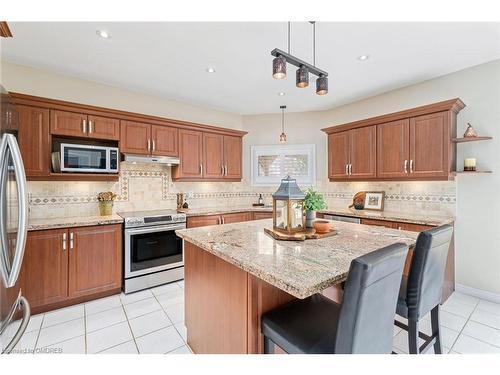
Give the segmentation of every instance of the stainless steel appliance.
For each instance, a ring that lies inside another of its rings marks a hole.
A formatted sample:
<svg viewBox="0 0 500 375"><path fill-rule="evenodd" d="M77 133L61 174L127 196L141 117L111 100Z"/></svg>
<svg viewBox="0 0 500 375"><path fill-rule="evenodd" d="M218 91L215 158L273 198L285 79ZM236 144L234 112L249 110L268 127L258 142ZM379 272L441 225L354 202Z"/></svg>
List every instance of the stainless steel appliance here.
<svg viewBox="0 0 500 375"><path fill-rule="evenodd" d="M16 136L18 128L18 121L16 109L11 103L8 93L0 86L1 101L0 108L1 117L0 122L0 275L0 350L2 354L11 352L24 333L30 319L30 307L28 302L23 296L17 281L22 265L27 232L28 207L27 203L26 178L23 163L17 141ZM13 321L22 311L22 321Z"/></svg>
<svg viewBox="0 0 500 375"><path fill-rule="evenodd" d="M161 156L147 156L137 155L125 154L124 159L125 162L137 163L142 164L158 164L170 166L175 165L179 165L181 160L177 157Z"/></svg>
<svg viewBox="0 0 500 375"><path fill-rule="evenodd" d="M337 221L348 222L361 224L361 219L359 218L342 216L338 215L325 214L324 217L324 219Z"/></svg>
<svg viewBox="0 0 500 375"><path fill-rule="evenodd" d="M61 143L60 150L52 153L52 165L54 172L74 172L97 173L118 173L119 163L119 149L115 147L108 147L92 145L85 145Z"/></svg>
<svg viewBox="0 0 500 375"><path fill-rule="evenodd" d="M153 211L129 212L119 213L124 219L124 292L128 293L179 280L184 279L183 243L180 237L175 234L175 230L186 228L186 215L172 210L155 210Z"/></svg>

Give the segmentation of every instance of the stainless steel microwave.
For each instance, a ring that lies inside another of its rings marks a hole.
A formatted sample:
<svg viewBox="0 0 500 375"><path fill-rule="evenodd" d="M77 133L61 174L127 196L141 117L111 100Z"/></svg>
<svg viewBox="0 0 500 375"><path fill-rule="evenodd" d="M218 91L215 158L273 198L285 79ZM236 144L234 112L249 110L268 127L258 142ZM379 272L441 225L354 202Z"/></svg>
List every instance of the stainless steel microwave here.
<svg viewBox="0 0 500 375"><path fill-rule="evenodd" d="M54 172L72 172L95 173L118 173L119 165L119 149L115 147L108 147L89 145L84 145L61 143L60 150L52 153L52 165Z"/></svg>

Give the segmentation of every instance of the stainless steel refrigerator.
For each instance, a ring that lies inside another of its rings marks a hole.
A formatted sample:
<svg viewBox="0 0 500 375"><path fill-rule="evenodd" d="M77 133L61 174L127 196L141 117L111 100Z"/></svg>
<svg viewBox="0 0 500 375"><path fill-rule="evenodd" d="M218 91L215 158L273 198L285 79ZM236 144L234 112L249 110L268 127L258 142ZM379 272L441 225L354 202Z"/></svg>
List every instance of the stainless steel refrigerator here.
<svg viewBox="0 0 500 375"><path fill-rule="evenodd" d="M21 338L25 331L30 319L30 307L28 302L23 296L18 280L22 265L27 233L28 205L26 185L26 178L22 159L16 137L19 125L18 115L5 89L0 85L1 100L0 105L0 243L0 350L2 354L11 353L15 346Z"/></svg>

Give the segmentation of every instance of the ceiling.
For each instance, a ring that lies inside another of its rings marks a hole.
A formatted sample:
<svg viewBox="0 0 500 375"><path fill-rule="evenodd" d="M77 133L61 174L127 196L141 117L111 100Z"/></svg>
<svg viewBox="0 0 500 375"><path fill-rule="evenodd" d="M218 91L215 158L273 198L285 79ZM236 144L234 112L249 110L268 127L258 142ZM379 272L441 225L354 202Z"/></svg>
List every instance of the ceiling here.
<svg viewBox="0 0 500 375"><path fill-rule="evenodd" d="M309 88L299 89L295 87L295 67L289 65L287 80L276 80L271 77L272 63L271 49L277 47L286 51L286 23L250 22L165 22L161 23L127 22L71 22L64 23L14 22L8 23L15 38L2 40L2 59L19 64L36 67L140 92L242 114L279 112L280 104L286 104L288 111L301 111L322 110L500 58L500 23L348 23L318 22L316 28L316 65L329 73L329 95L321 96L315 95L315 81L312 76ZM312 61L312 26L307 22L293 22L291 29L291 53L307 61ZM102 39L96 35L96 30L107 30L111 35L111 39ZM366 61L360 61L357 57L364 54L371 55ZM216 73L207 73L207 67L215 67ZM278 92L285 92L286 96L279 96Z"/></svg>

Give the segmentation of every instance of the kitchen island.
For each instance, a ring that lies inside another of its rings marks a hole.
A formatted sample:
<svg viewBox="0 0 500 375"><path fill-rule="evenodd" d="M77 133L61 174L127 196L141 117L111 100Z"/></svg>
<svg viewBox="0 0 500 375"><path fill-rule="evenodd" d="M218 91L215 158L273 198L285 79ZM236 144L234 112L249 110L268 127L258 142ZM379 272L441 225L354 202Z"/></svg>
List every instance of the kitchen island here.
<svg viewBox="0 0 500 375"><path fill-rule="evenodd" d="M418 233L342 222L333 222L334 228L339 232L335 236L302 242L278 241L264 233L264 228L272 228L272 220L259 220L251 222L178 230L177 234L184 239L185 271L185 323L187 327L187 341L195 353L263 353L263 344L260 329L260 315L295 298L304 298L339 284L346 279L350 264L353 259L383 247L402 241L410 248L414 246Z"/></svg>

